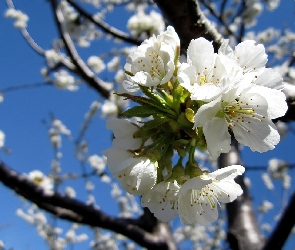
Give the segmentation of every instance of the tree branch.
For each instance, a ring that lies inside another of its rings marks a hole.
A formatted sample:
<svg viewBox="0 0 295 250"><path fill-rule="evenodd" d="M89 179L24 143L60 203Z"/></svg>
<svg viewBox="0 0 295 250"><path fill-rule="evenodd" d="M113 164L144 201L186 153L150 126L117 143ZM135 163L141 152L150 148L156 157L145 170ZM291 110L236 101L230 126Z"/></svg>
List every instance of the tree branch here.
<svg viewBox="0 0 295 250"><path fill-rule="evenodd" d="M106 33L111 35L116 38L120 39L126 42L136 45L140 45L142 41L134 38L130 37L130 35L115 28L106 23L102 20L97 18L98 17L93 16L87 12L72 0L67 0L67 2L71 4L79 13L87 19L89 20L96 25Z"/></svg>
<svg viewBox="0 0 295 250"><path fill-rule="evenodd" d="M278 249L282 249L292 229L295 224L295 218L294 214L295 208L295 193L294 191L289 203L272 233L269 237L263 249L266 250Z"/></svg>
<svg viewBox="0 0 295 250"><path fill-rule="evenodd" d="M28 32L25 28L20 28L20 32L21 32L26 41L34 51L43 56L45 55L45 51L36 43ZM12 0L6 0L6 3L9 8L15 9L14 5Z"/></svg>
<svg viewBox="0 0 295 250"><path fill-rule="evenodd" d="M168 225L158 221L154 218L152 214L146 211L139 219L130 219L113 217L106 214L94 206L89 206L80 201L79 201L58 193L48 194L44 193L42 189L30 182L25 176L18 173L7 167L4 163L0 161L0 180L4 185L13 190L20 195L34 203L39 207L53 214L59 218L82 224L88 225L94 227L101 227L126 236L140 245L149 249L176 249L175 245L172 240L172 236Z"/></svg>
<svg viewBox="0 0 295 250"><path fill-rule="evenodd" d="M198 1L194 0L155 0L155 2L162 11L164 16L170 24L174 27L180 38L181 42L181 46L184 53L186 53L186 50L191 40L196 38L203 37L208 40L213 41L214 48L219 48L223 40L222 36L219 34L209 20L208 20L200 9Z"/></svg>
<svg viewBox="0 0 295 250"><path fill-rule="evenodd" d="M78 75L90 86L96 90L104 97L108 99L110 94L111 89L112 91L112 86L109 85L97 77L95 75L88 67L80 57L69 34L63 29L62 24L64 21L63 15L58 7L57 0L51 0L51 3L54 14L55 21L58 28L59 33L64 43L66 49L72 61L76 68L77 72Z"/></svg>
<svg viewBox="0 0 295 250"><path fill-rule="evenodd" d="M260 249L263 245L264 239L260 231L253 209L250 195L246 186L244 182L243 176L239 176L234 180L243 188L243 194L237 198L234 202L225 204L226 206L228 217L228 228L227 239L230 245L231 249L236 250L256 250ZM241 164L240 154L238 148L238 143L236 140L232 140L232 144L231 151L226 154L222 154L219 158L218 163L219 169L230 165Z"/></svg>

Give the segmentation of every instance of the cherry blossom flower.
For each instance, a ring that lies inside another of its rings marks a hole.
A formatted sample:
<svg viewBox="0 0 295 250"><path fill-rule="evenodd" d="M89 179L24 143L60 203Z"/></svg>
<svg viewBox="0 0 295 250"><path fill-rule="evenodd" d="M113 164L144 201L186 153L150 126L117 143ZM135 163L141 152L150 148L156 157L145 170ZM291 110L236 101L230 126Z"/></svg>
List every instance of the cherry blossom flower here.
<svg viewBox="0 0 295 250"><path fill-rule="evenodd" d="M52 179L51 179L43 174L42 172L38 170L33 170L35 171L31 171L28 175L27 178L31 181L36 185L40 187L44 190L44 192L48 194L52 194L53 192L53 184Z"/></svg>
<svg viewBox="0 0 295 250"><path fill-rule="evenodd" d="M284 115L287 109L287 105L285 101L285 95L280 91L261 86L253 85L249 87L244 87L238 86L224 93L217 99L202 106L197 112L194 118L195 123L195 127L203 127L209 153L215 159L222 153L230 152L230 143L231 137L227 129L230 128L238 142L242 144L250 147L252 151L265 152L273 148L279 142L280 137L276 127L271 120Z"/></svg>
<svg viewBox="0 0 295 250"><path fill-rule="evenodd" d="M157 184L150 190L144 193L141 200L141 205L144 207L148 207L151 212L159 219L164 222L169 222L177 215L178 209L177 201L178 197L178 193L180 188L176 181L172 182L166 182L164 181Z"/></svg>
<svg viewBox="0 0 295 250"><path fill-rule="evenodd" d="M133 134L138 130L138 127L133 124L129 121L125 119L120 119L113 117L112 117L107 120L106 128L112 130L114 130L113 131L115 137L113 141L113 147L120 148L128 150L134 150L138 149L141 145L142 143L142 139L140 138L133 138Z"/></svg>
<svg viewBox="0 0 295 250"><path fill-rule="evenodd" d="M179 68L178 73L178 79L181 85L191 93L191 100L197 100L210 101L215 98L225 90L236 77L242 75L242 69L234 60L228 57L214 53L214 49L212 43L203 38L198 38L190 42L187 52L187 63L182 63Z"/></svg>
<svg viewBox="0 0 295 250"><path fill-rule="evenodd" d="M131 92L135 92L139 90L138 84L145 86L156 86L160 84L163 84L169 81L173 75L175 67L174 62L177 55L178 48L180 45L180 40L173 27L169 26L166 31L157 36L153 36L149 39L144 41L137 49L136 51L132 53L128 56L127 61L124 68L126 74L127 80L123 82L123 86L126 90Z"/></svg>
<svg viewBox="0 0 295 250"><path fill-rule="evenodd" d="M102 152L107 156L107 162L109 169L115 178L117 178L120 183L125 190L131 194L140 195L149 190L156 184L157 172L157 162L152 162L149 158L144 156L138 157L134 157L132 153L120 148L111 148Z"/></svg>
<svg viewBox="0 0 295 250"><path fill-rule="evenodd" d="M178 206L178 210L181 221L186 224L193 224L198 223L205 226L217 220L218 214L217 204L231 202L243 193L243 191L240 186L233 180L237 176L243 174L244 170L244 167L237 165L233 165L225 168L220 169L208 174L202 174L201 176L192 178L186 181L181 187L179 191Z"/></svg>

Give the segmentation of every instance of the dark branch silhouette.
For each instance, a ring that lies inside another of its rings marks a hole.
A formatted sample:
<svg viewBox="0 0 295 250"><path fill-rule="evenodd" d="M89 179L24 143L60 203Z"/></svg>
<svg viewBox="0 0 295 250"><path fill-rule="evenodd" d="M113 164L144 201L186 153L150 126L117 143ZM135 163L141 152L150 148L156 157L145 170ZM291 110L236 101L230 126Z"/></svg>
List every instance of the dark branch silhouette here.
<svg viewBox="0 0 295 250"><path fill-rule="evenodd" d="M223 40L222 36L219 34L211 23L204 15L199 6L198 1L190 0L155 0L155 2L161 10L168 23L172 25L175 29L179 36L181 41L181 47L184 53L186 53L186 50L191 40L196 38L203 37L210 41L213 41L214 48L219 48Z"/></svg>
<svg viewBox="0 0 295 250"><path fill-rule="evenodd" d="M147 209L145 209L143 215L137 219L132 219L113 217L106 214L99 209L93 206L89 206L82 202L58 193L49 194L45 193L42 189L31 182L24 176L14 171L0 161L0 180L4 185L35 204L40 208L45 210L53 214L59 218L82 224L88 225L94 227L99 227L111 230L114 232L119 233L131 239L140 245L149 249L176 249L170 230L169 225L158 221Z"/></svg>
<svg viewBox="0 0 295 250"><path fill-rule="evenodd" d="M111 26L103 21L103 20L96 18L98 17L93 16L86 11L78 5L75 1L71 0L67 0L67 2L71 4L80 14L81 15L92 22L105 32L107 34L111 35L115 38L117 38L129 43L136 45L140 45L142 41L139 40L135 38L133 38L128 34Z"/></svg>
<svg viewBox="0 0 295 250"><path fill-rule="evenodd" d="M290 199L289 203L285 209L273 232L272 233L269 237L263 249L263 250L282 249L291 232L293 227L295 224L295 218L294 214L295 208L295 192L293 192L293 194Z"/></svg>
<svg viewBox="0 0 295 250"><path fill-rule="evenodd" d="M241 187L243 190L243 194L234 201L226 204L226 206L228 217L228 226L227 239L230 245L231 249L236 250L257 250L262 248L264 241L264 239L259 229L258 223L254 213L251 197L245 184L243 176L238 176L235 180ZM226 154L221 154L218 160L218 164L219 168L228 167L226 166L241 164L240 154L239 152L238 143L236 140L232 140L232 144L230 152Z"/></svg>

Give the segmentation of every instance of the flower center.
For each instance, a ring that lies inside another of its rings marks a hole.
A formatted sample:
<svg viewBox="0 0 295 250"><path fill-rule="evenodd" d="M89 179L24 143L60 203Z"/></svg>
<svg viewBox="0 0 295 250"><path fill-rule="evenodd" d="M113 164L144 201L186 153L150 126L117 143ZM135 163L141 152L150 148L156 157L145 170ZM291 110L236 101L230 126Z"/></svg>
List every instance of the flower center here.
<svg viewBox="0 0 295 250"><path fill-rule="evenodd" d="M150 74L152 78L156 78L155 77L159 79L163 79L165 75L165 68L164 63L162 59L159 55L154 52L153 52L149 54L150 59L151 67L149 71Z"/></svg>

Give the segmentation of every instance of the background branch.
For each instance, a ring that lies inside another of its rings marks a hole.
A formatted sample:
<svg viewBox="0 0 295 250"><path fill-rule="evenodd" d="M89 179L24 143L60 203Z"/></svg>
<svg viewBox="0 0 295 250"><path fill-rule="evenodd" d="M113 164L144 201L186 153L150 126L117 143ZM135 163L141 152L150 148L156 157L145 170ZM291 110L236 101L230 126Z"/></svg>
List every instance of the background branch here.
<svg viewBox="0 0 295 250"><path fill-rule="evenodd" d="M290 201L288 205L281 216L281 217L274 230L270 236L269 237L263 249L265 250L280 249L283 247L288 237L291 232L293 227L295 224L295 218L294 214L295 208L295 192L293 192Z"/></svg>
<svg viewBox="0 0 295 250"><path fill-rule="evenodd" d="M94 206L89 206L82 202L58 193L48 194L28 180L25 176L13 171L0 160L0 181L9 188L15 191L17 194L22 196L35 204L39 207L62 219L65 219L70 221L95 227L101 227L126 236L140 245L149 249L169 249L174 250L176 248L168 225L157 220L149 211L145 210L144 214L139 219L132 219L113 217L106 214Z"/></svg>
<svg viewBox="0 0 295 250"><path fill-rule="evenodd" d="M93 16L87 12L72 0L67 0L67 2L71 4L79 13L81 15L92 22L106 33L113 36L115 38L117 38L129 43L136 45L140 45L142 41L139 40L131 37L130 35L124 32L113 27L106 23L102 20L94 16Z"/></svg>
<svg viewBox="0 0 295 250"><path fill-rule="evenodd" d="M194 0L155 0L155 2L161 10L168 23L172 25L175 29L179 36L181 41L181 47L184 53L186 53L187 48L191 40L196 38L203 37L210 41L213 41L214 48L219 48L223 40L222 36L219 34L209 20L208 20L200 9L198 1Z"/></svg>
<svg viewBox="0 0 295 250"><path fill-rule="evenodd" d="M228 217L228 226L227 239L230 245L231 249L236 250L257 250L262 248L264 241L264 239L260 231L253 209L252 201L247 188L244 182L243 176L238 176L235 180L241 187L243 190L243 194L234 201L226 204L226 206ZM237 164L241 164L240 154L238 147L238 142L232 139L231 150L228 154L221 154L218 160L218 167L221 168Z"/></svg>
<svg viewBox="0 0 295 250"><path fill-rule="evenodd" d="M58 7L58 5L57 0L51 0L51 3L54 14L55 21L58 28L59 33L64 43L66 50L70 57L73 63L76 67L77 73L89 86L93 88L105 98L108 99L111 91L112 90L112 86L103 81L97 77L95 75L88 67L80 57L70 36L62 26L64 25L62 25L64 21L62 13Z"/></svg>

